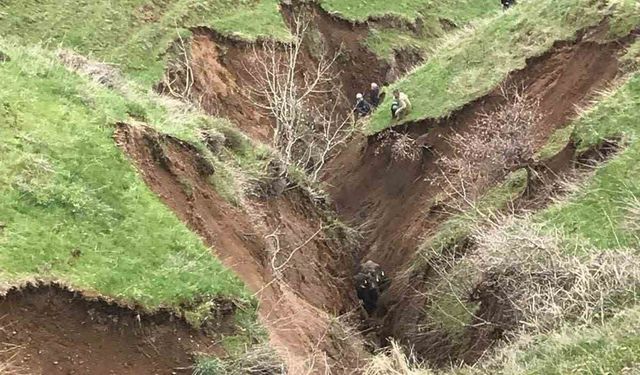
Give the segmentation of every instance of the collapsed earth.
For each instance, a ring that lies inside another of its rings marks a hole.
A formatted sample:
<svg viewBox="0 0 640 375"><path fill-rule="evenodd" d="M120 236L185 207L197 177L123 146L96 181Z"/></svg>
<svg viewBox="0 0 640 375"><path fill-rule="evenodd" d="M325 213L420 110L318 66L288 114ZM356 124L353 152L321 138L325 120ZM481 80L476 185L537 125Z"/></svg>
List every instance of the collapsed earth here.
<svg viewBox="0 0 640 375"><path fill-rule="evenodd" d="M405 0L394 2L375 0L118 0L110 1L0 0L0 327L0 374L387 375L470 374L633 374L640 371L640 101L640 3L635 0Z"/></svg>

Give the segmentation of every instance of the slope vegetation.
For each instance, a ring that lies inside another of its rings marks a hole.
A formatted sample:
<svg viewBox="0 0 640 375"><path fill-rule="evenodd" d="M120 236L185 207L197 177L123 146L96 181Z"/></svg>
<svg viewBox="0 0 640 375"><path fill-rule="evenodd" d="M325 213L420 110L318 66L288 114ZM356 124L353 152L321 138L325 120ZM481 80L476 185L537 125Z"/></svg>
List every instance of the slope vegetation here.
<svg viewBox="0 0 640 375"><path fill-rule="evenodd" d="M606 16L611 18L612 25L604 38L626 35L638 21L638 4L630 1L604 1L597 7L590 1L576 0L559 2L552 1L529 1L484 21L471 30L463 30L447 38L425 64L392 85L387 91L397 88L407 93L412 100L413 110L401 123L429 118L441 118L447 116L467 103L488 93L498 84L504 80L509 72L524 67L526 59L540 54L549 49L555 41L573 39L578 31L600 24ZM397 124L392 121L388 111L376 111L366 132L372 134ZM387 95L383 108L390 106L391 95Z"/></svg>
<svg viewBox="0 0 640 375"><path fill-rule="evenodd" d="M245 1L208 0L204 1L186 0L175 1L125 0L80 3L70 0L62 1L13 0L0 3L0 12L3 16L0 25L2 35L13 37L23 42L28 43L70 47L85 55L120 66L124 72L130 73L140 81L150 85L161 79L167 60L166 53L171 43L180 36L187 38L190 28L198 26L209 26L221 33L241 39L274 38L280 40L288 40L289 32L280 14L278 1L273 0Z"/></svg>
<svg viewBox="0 0 640 375"><path fill-rule="evenodd" d="M525 0L503 13L496 1L322 1L318 3L233 0L123 0L93 3L6 0L0 3L0 77L4 81L0 97L0 280L3 292L0 308L16 331L0 326L0 363L12 364L22 347L26 357L44 353L40 343L54 335L55 349L28 363L30 372L86 371L87 348L104 342L96 361L102 370L126 373L267 374L365 374L622 372L637 369L638 345L636 330L638 271L638 165L639 41L640 10L635 0ZM312 184L302 170L282 176L277 152L264 143L271 138L273 122L248 99L253 81L247 67L257 64L265 39L287 43L294 12L308 12L311 24L295 76L304 81L323 48L337 56L333 82L340 91L318 96L318 101L335 101L334 95L352 97L373 82L387 83L411 71L389 87L381 110L355 125L361 131L333 156L321 185ZM534 154L514 167L498 166L495 180L470 179L454 185L462 170L442 164L458 158L459 165L492 162L456 149L455 135L486 141L488 137L478 124L511 106L507 93L514 88L540 105L533 129L509 132L513 142L527 141ZM360 310L352 283L352 275L363 258L378 261L394 280L373 315ZM394 124L388 116L389 92L394 87L409 93L414 106L408 117ZM389 140L404 139L411 146L403 158ZM70 346L81 357L57 359ZM132 366L109 368L109 356ZM405 360L410 347L417 361ZM180 345L167 343L173 333Z"/></svg>

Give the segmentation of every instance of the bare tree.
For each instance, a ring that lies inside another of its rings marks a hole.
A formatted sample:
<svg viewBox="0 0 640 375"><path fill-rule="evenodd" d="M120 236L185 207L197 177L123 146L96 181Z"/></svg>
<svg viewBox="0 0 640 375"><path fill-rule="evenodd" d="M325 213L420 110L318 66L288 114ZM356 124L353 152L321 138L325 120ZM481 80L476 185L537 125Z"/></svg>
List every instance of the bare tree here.
<svg viewBox="0 0 640 375"><path fill-rule="evenodd" d="M172 97L183 100L187 102L191 99L192 87L195 81L192 67L192 63L190 47L186 46L185 41L181 35L176 25L177 40L173 44L172 48L176 58L170 60L167 67L165 74L162 80L163 89L167 91Z"/></svg>
<svg viewBox="0 0 640 375"><path fill-rule="evenodd" d="M466 131L462 133L456 133L448 139L454 151L453 157L443 156L438 161L448 175L451 171L458 179L458 183L463 187L472 185L481 187L502 177L508 172L521 167L528 167L532 164L532 160L535 150L534 137L535 126L541 121L542 117L538 100L528 97L521 91L516 89L508 90L503 87L502 92L505 102L492 111L481 113L475 123Z"/></svg>
<svg viewBox="0 0 640 375"><path fill-rule="evenodd" d="M309 28L310 20L307 15L293 15L293 34L291 43L281 44L268 41L260 49L254 48L253 66L245 68L255 83L250 89L250 101L274 120L272 145L280 152L284 168L286 174L289 166L295 166L307 171L312 180L318 180L320 171L335 148L346 140L351 133L350 113L342 113L344 97L335 83L334 66L339 54L329 56L324 50L316 62L303 61L303 46L306 34Z"/></svg>

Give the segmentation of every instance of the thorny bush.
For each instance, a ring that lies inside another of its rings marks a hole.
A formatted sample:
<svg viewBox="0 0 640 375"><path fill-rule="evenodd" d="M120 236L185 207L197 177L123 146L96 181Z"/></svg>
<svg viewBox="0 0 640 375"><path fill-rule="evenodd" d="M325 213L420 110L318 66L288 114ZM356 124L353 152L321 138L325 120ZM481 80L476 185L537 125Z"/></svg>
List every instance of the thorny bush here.
<svg viewBox="0 0 640 375"><path fill-rule="evenodd" d="M478 250L469 256L470 261L484 276L477 289L494 290L497 298L504 298L525 328L543 332L555 327L558 322L569 320L587 324L606 318L628 303L634 303L640 286L640 253L633 249L612 249L605 251L589 249L578 249L574 252L568 252L561 239L546 233L529 219L511 217L475 229L474 237Z"/></svg>
<svg viewBox="0 0 640 375"><path fill-rule="evenodd" d="M405 160L414 161L419 159L421 150L417 145L416 141L407 134L398 132L391 129L381 133L377 136L379 142L377 147L374 152L375 155L379 155L383 153L385 149L389 148L391 157L395 161L401 161Z"/></svg>
<svg viewBox="0 0 640 375"><path fill-rule="evenodd" d="M530 164L535 151L534 138L535 127L542 119L539 101L529 97L517 89L507 89L503 87L502 92L505 102L494 109L480 114L474 124L466 132L453 134L448 140L454 151L454 157L442 156L438 162L446 174L454 173L456 183L462 185L467 192L470 186L484 186L501 178L508 172Z"/></svg>

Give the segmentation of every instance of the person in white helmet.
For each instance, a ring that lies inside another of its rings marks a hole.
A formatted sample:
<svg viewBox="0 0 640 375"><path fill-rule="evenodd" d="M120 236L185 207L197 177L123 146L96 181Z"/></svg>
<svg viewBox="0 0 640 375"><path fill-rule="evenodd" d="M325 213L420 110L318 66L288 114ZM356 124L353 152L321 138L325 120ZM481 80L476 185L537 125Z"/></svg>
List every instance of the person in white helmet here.
<svg viewBox="0 0 640 375"><path fill-rule="evenodd" d="M360 115L360 117L364 117L370 114L372 108L370 104L365 100L363 94L359 92L356 96L356 103L354 111Z"/></svg>

